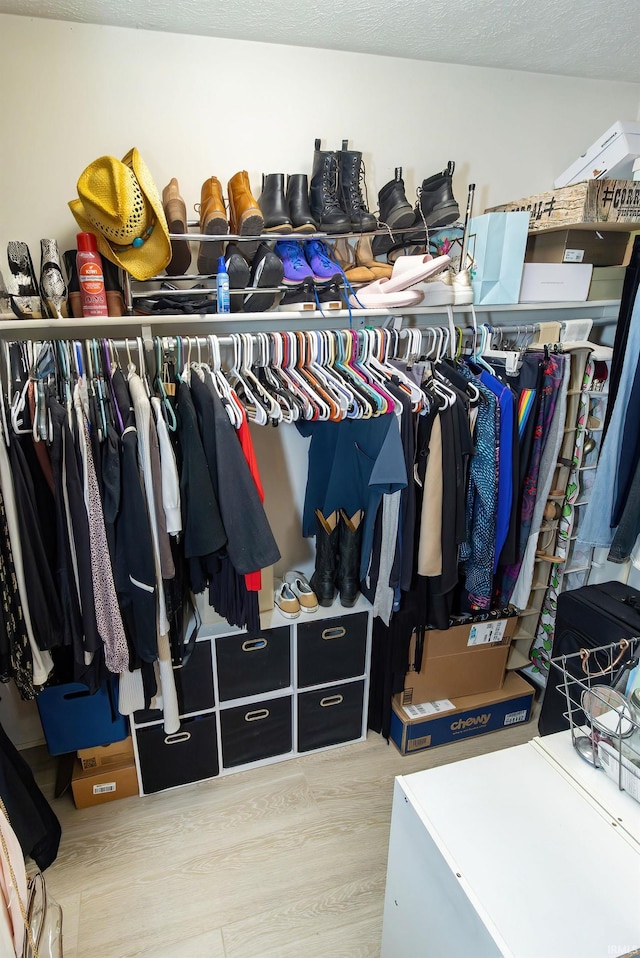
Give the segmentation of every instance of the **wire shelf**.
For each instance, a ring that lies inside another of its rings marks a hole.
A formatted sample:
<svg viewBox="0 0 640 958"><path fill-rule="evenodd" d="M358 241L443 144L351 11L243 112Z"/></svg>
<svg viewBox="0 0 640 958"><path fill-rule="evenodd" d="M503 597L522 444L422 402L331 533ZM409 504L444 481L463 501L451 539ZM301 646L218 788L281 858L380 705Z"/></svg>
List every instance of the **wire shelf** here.
<svg viewBox="0 0 640 958"><path fill-rule="evenodd" d="M581 757L596 768L600 768L624 791L640 802L640 695L637 690L628 697L624 693L631 671L638 666L640 647L640 636L590 649L581 649L575 653L551 657L550 665L559 674L559 683L555 686L565 699L566 707L565 716L569 723L573 744Z"/></svg>

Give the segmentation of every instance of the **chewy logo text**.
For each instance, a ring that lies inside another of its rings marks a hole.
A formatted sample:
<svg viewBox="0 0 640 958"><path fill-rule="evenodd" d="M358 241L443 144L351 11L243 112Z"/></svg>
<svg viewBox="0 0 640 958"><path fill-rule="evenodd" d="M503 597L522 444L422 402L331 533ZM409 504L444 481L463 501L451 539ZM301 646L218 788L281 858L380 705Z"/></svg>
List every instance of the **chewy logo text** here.
<svg viewBox="0 0 640 958"><path fill-rule="evenodd" d="M468 718L469 719L461 719L451 724L451 731L457 731L476 726L485 726L489 721L492 713L484 713L484 714Z"/></svg>

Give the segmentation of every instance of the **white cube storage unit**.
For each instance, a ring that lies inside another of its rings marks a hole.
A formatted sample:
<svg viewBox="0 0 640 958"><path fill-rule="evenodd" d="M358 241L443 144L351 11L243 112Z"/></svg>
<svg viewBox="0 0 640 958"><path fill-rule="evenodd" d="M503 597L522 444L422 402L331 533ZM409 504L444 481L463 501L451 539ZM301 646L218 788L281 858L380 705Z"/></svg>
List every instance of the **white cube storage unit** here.
<svg viewBox="0 0 640 958"><path fill-rule="evenodd" d="M366 733L372 621L369 604L361 597L353 609L343 609L339 604L289 622L277 610L262 617L263 631L258 636L231 627L226 623L204 624L189 660L175 671L181 723L177 733L165 734L160 710L146 710L133 713L132 728L141 794L148 794L320 750L364 740Z"/></svg>

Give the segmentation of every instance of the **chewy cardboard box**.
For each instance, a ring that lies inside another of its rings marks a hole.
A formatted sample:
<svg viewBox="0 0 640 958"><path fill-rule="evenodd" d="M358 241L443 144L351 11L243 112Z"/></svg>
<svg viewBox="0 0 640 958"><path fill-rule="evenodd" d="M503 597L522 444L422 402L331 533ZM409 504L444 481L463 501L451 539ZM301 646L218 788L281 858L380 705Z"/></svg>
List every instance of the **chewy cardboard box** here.
<svg viewBox="0 0 640 958"><path fill-rule="evenodd" d="M402 703L408 705L493 691L502 688L511 640L517 628L517 617L457 626L444 631L432 630L426 632L420 671L411 670L406 674ZM414 658L415 632L410 645L410 661Z"/></svg>
<svg viewBox="0 0 640 958"><path fill-rule="evenodd" d="M538 302L580 302L587 300L593 269L592 264L576 263L525 263L523 271L519 300L520 303Z"/></svg>
<svg viewBox="0 0 640 958"><path fill-rule="evenodd" d="M630 236L630 232L608 231L601 231L595 228L590 229L556 230L528 235L525 262L540 263L584 263L600 267L621 266L624 262Z"/></svg>
<svg viewBox="0 0 640 958"><path fill-rule="evenodd" d="M507 673L502 690L475 695L410 706L402 705L401 694L393 696L390 737L402 755L452 743L459 740L527 722L530 718L534 695L534 689L516 673Z"/></svg>
<svg viewBox="0 0 640 958"><path fill-rule="evenodd" d="M132 738L129 736L122 740L108 745L78 750L77 755L83 770L92 769L104 766L129 762L133 760L134 754Z"/></svg>
<svg viewBox="0 0 640 958"><path fill-rule="evenodd" d="M72 791L75 804L77 808L84 808L139 794L138 780L135 762L132 758L119 763L109 764L100 767L83 770L79 760L75 763L72 779Z"/></svg>

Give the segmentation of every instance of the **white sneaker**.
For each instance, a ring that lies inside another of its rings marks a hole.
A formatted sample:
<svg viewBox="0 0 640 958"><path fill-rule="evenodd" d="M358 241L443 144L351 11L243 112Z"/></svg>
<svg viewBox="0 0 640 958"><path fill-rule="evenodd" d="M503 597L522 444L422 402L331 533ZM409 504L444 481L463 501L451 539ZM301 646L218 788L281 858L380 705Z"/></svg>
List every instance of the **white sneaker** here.
<svg viewBox="0 0 640 958"><path fill-rule="evenodd" d="M301 609L298 599L287 582L283 582L281 586L275 591L275 604L283 616L293 619L299 617Z"/></svg>
<svg viewBox="0 0 640 958"><path fill-rule="evenodd" d="M451 305L455 305L455 294L452 279L453 274L448 269L436 276L425 281L416 287L424 294L422 302L422 306L433 307Z"/></svg>
<svg viewBox="0 0 640 958"><path fill-rule="evenodd" d="M474 300L473 291L469 270L468 268L456 273L452 273L452 285L454 293L454 305L459 306L472 304Z"/></svg>
<svg viewBox="0 0 640 958"><path fill-rule="evenodd" d="M316 612L319 607L317 597L305 575L297 569L286 573L283 581L289 586L291 591L298 601L301 611L310 614Z"/></svg>

